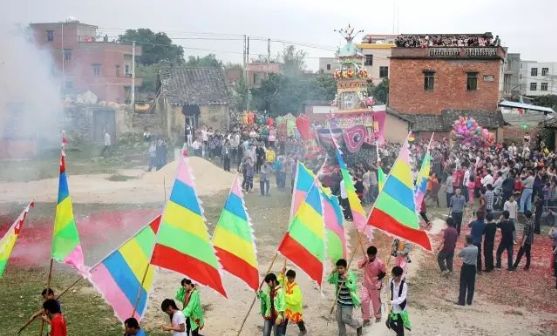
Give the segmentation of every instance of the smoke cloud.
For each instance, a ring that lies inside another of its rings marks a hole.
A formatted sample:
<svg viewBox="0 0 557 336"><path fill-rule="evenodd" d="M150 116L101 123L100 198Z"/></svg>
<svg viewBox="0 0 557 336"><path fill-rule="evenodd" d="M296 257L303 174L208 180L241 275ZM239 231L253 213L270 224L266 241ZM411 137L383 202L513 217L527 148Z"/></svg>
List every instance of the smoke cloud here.
<svg viewBox="0 0 557 336"><path fill-rule="evenodd" d="M0 141L8 139L34 139L41 142L45 140L53 140L59 137L60 123L62 116L62 105L60 85L51 55L48 51L38 49L34 44L30 30L22 27L10 26L0 26L0 42L4 46L0 55Z"/></svg>

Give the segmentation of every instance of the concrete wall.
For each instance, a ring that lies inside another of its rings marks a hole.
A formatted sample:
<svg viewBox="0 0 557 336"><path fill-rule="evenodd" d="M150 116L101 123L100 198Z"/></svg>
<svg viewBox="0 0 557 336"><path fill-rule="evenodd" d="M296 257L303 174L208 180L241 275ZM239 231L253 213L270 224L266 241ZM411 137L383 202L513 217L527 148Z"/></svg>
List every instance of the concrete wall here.
<svg viewBox="0 0 557 336"><path fill-rule="evenodd" d="M496 111L500 95L499 86L502 64L502 60L451 60L429 59L391 59L389 105L393 108L403 113L429 114L434 113L440 114L445 109ZM434 89L430 91L424 90L424 70L435 71ZM477 91L467 91L467 72L478 72Z"/></svg>
<svg viewBox="0 0 557 336"><path fill-rule="evenodd" d="M525 96L539 96L552 94L553 95L557 95L557 62L544 62L546 63L539 62L525 61L521 63L521 84L524 89ZM542 69L548 68L548 73L544 76L542 76ZM532 68L537 69L537 76L532 75ZM536 83L536 90L532 90L531 84ZM542 83L547 86L547 90L542 90Z"/></svg>
<svg viewBox="0 0 557 336"><path fill-rule="evenodd" d="M397 117L390 114L386 114L384 134L386 141L391 142L403 143L405 140L409 130L409 123Z"/></svg>
<svg viewBox="0 0 557 336"><path fill-rule="evenodd" d="M368 76L372 81L374 85L378 85L382 82L384 78L380 77L380 67L388 67L388 76L390 73L390 65L391 47L387 46L381 46L384 48L366 48L366 44L362 44L362 52L364 55L373 55L373 61L371 66L363 66L368 72ZM363 61L365 65L365 56ZM388 78L389 76L385 77Z"/></svg>

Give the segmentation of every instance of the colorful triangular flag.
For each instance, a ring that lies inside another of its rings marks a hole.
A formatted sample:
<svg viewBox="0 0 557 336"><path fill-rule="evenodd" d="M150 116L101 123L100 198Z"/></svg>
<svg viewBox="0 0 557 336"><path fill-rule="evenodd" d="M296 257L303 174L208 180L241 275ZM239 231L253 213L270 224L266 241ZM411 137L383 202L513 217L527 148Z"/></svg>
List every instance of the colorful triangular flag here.
<svg viewBox="0 0 557 336"><path fill-rule="evenodd" d="M220 266L212 244L210 240L201 205L199 201L191 173L187 164L187 158L179 157L178 169L170 197L165 206L152 258L151 264L183 274L196 282L209 287L226 297L226 293L223 286L220 271Z"/></svg>
<svg viewBox="0 0 557 336"><path fill-rule="evenodd" d="M18 238L23 225L30 208L34 206L34 202L30 202L10 227L8 230L0 240L0 279L4 273L6 268L11 254Z"/></svg>
<svg viewBox="0 0 557 336"><path fill-rule="evenodd" d="M73 212L73 206L69 191L66 171L65 154L62 149L60 160L60 170L58 196L52 242L52 258L58 262L69 264L76 268L81 274L85 276L87 272L87 268L84 263L84 258L76 222Z"/></svg>
<svg viewBox="0 0 557 336"><path fill-rule="evenodd" d="M223 269L242 280L253 290L257 291L259 287L259 278L257 257L255 241L251 221L247 212L239 178L235 177L232 187L214 231L213 238L213 244Z"/></svg>
<svg viewBox="0 0 557 336"><path fill-rule="evenodd" d="M410 157L407 141L401 149L398 157L392 168L390 173L385 182L382 192L379 194L374 207L368 219L368 224L389 234L416 244L431 252L431 244L427 233L420 228L416 210L414 191L414 186L411 168L409 162Z"/></svg>

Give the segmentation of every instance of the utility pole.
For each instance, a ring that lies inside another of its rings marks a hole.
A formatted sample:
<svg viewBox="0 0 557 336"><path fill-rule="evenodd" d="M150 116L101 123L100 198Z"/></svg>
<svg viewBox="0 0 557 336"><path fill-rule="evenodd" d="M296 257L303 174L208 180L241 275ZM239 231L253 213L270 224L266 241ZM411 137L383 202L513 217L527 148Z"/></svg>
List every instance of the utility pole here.
<svg viewBox="0 0 557 336"><path fill-rule="evenodd" d="M271 61L271 40L269 37L267 40L267 63L269 64Z"/></svg>
<svg viewBox="0 0 557 336"><path fill-rule="evenodd" d="M63 91L64 93L66 88L65 73L65 59L64 40L64 22L62 22L61 25L61 51L62 71L62 81L63 79L62 85Z"/></svg>
<svg viewBox="0 0 557 336"><path fill-rule="evenodd" d="M247 64L246 59L247 37L248 36L244 35L243 44L243 66L245 70Z"/></svg>
<svg viewBox="0 0 557 336"><path fill-rule="evenodd" d="M132 43L132 72L131 91L131 103L132 111L135 111L135 46L136 42L134 40Z"/></svg>

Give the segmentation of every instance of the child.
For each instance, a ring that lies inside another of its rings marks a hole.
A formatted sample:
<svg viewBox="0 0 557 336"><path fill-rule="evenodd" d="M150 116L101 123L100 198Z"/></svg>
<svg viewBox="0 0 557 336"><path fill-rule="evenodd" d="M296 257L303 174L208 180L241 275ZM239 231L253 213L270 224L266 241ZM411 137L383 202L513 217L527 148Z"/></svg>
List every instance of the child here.
<svg viewBox="0 0 557 336"><path fill-rule="evenodd" d="M297 283L295 282L296 274L294 270L288 270L286 273L284 268L280 275L280 282L284 288L285 294L285 322L284 331L286 334L286 327L289 322L297 325L299 329L299 335L302 336L308 334L303 320L303 299L301 290Z"/></svg>
<svg viewBox="0 0 557 336"><path fill-rule="evenodd" d="M404 336L404 329L411 330L411 326L407 310L406 310L408 286L402 278L403 270L399 265L392 268L392 279L390 282L390 300L391 310L387 322L387 327L395 331L397 336Z"/></svg>
<svg viewBox="0 0 557 336"><path fill-rule="evenodd" d="M172 324L162 326L163 331L171 332L173 336L187 336L186 329L186 319L183 313L178 308L174 300L170 299L165 299L161 304L161 310L167 314L170 318Z"/></svg>
<svg viewBox="0 0 557 336"><path fill-rule="evenodd" d="M357 288L357 280L355 275L347 269L347 261L344 259L339 259L336 263L336 269L329 275L327 280L329 284L333 284L337 287L335 291L336 295L337 309L336 318L338 326L338 336L346 336L346 324L357 330L357 336L362 336L363 334L362 322L358 319L353 317L353 308L360 306L360 300L356 292Z"/></svg>
<svg viewBox="0 0 557 336"><path fill-rule="evenodd" d="M125 320L124 324L125 328L125 331L124 336L145 336L144 330L140 328L139 323L136 319L132 317Z"/></svg>
<svg viewBox="0 0 557 336"><path fill-rule="evenodd" d="M199 292L190 279L183 278L181 282L182 287L178 291L175 297L183 303L183 312L185 317L187 318L186 323L186 329L187 335L190 335L190 330L192 336L198 336L200 331L204 325L204 313L201 304Z"/></svg>
<svg viewBox="0 0 557 336"><path fill-rule="evenodd" d="M45 322L50 325L50 331L49 336L67 336L67 331L66 322L60 310L60 306L58 302L54 299L47 299L43 304L44 313L42 317Z"/></svg>
<svg viewBox="0 0 557 336"><path fill-rule="evenodd" d="M362 259L358 264L358 268L363 269L364 275L361 291L362 313L364 326L369 325L371 316L373 314L378 323L381 319L381 301L380 297L381 289L383 286L383 279L386 274L385 263L377 257L378 251L375 246L369 246L366 252L367 258Z"/></svg>
<svg viewBox="0 0 557 336"><path fill-rule="evenodd" d="M264 319L263 336L270 336L273 329L274 331L274 336L280 336L285 335L286 324L285 317L285 295L283 290L279 283L278 279L274 273L270 273L265 276L264 281L267 285L264 290L260 290L257 295L261 302L261 314Z"/></svg>

